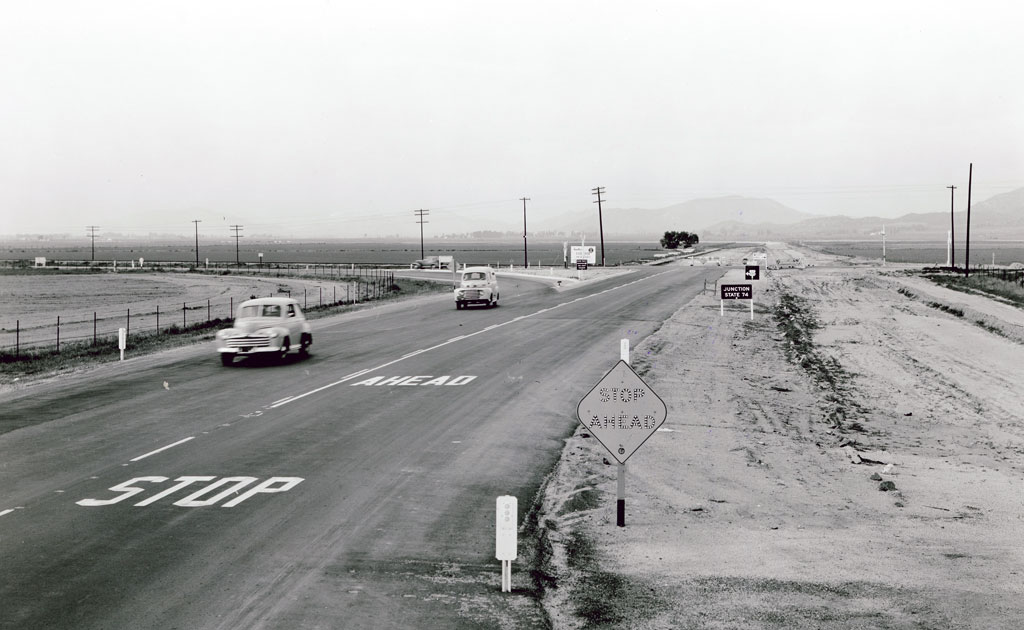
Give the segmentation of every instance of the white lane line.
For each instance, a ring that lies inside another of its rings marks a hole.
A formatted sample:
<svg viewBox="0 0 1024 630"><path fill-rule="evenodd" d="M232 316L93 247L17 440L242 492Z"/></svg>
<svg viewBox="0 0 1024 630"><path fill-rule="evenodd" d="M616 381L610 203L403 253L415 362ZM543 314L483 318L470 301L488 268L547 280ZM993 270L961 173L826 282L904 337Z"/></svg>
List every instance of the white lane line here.
<svg viewBox="0 0 1024 630"><path fill-rule="evenodd" d="M285 402L291 398L290 396L281 399L270 404L272 405L272 406L277 404Z"/></svg>
<svg viewBox="0 0 1024 630"><path fill-rule="evenodd" d="M555 307L549 307L526 315L520 316L502 323L489 326L481 330L450 339L430 347L421 349L377 366L357 372L337 381L286 399L282 402L271 404L268 408L277 408L308 396L336 386L362 375L380 370L411 357L440 348L455 342L482 334L486 332L512 324L524 319L531 318L544 313ZM608 290L617 289L638 282L646 281L669 272L664 271ZM578 297L573 300L557 305L559 306L599 296L600 292L590 295Z"/></svg>
<svg viewBox="0 0 1024 630"><path fill-rule="evenodd" d="M0 517L1 517L7 514L11 513L15 511L14 509L5 509L7 510L0 511Z"/></svg>
<svg viewBox="0 0 1024 630"><path fill-rule="evenodd" d="M194 439L194 436L190 436L190 437L183 439L145 454L137 457L128 461L135 462L141 460L150 456L179 445Z"/></svg>
<svg viewBox="0 0 1024 630"><path fill-rule="evenodd" d="M318 392L343 383L374 370L379 369L384 366L380 366L376 368L365 369L346 376L339 380L302 394L288 398L282 402L270 405L268 409L276 408ZM395 362L402 359L397 359Z"/></svg>

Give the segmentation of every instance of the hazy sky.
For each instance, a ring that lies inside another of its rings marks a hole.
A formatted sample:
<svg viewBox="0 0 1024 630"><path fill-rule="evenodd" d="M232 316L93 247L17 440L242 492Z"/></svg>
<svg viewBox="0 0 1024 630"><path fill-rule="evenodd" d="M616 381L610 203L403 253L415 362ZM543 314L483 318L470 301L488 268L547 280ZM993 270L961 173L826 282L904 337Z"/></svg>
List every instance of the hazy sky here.
<svg viewBox="0 0 1024 630"><path fill-rule="evenodd" d="M1018 0L999 2L587 1L452 2L54 1L5 2L0 9L0 233L57 232L85 235L85 225L100 225L102 232L191 232L199 218L201 234L228 234L228 225L242 224L246 234L310 231L340 237L371 233L419 235L413 209L426 208L440 225L446 215L520 223L523 196L529 197L531 224L541 227L545 218L593 207L591 189L603 185L611 207L659 208L695 198L733 194L772 198L806 213L884 216L949 209L949 184L957 184L958 205L966 205L968 163L974 162L974 201L1024 185L1024 9Z"/></svg>

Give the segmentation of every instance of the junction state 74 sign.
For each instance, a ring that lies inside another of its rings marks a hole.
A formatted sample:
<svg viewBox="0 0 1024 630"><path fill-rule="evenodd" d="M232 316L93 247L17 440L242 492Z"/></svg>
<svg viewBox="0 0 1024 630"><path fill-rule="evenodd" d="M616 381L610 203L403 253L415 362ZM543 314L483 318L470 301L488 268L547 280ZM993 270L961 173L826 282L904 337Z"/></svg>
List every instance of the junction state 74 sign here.
<svg viewBox="0 0 1024 630"><path fill-rule="evenodd" d="M625 361L620 360L580 402L577 408L578 419L598 440L621 465L663 424L667 414L667 408L664 402Z"/></svg>

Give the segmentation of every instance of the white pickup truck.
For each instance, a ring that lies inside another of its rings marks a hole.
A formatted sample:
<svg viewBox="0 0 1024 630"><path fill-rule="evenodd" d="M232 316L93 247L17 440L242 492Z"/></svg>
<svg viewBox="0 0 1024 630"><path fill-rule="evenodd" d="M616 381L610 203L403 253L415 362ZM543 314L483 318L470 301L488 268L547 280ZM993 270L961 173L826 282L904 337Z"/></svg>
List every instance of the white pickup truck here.
<svg viewBox="0 0 1024 630"><path fill-rule="evenodd" d="M461 273L459 286L453 291L457 309L462 309L472 304L483 304L489 307L497 306L500 295L496 274L493 268L486 266L464 268Z"/></svg>

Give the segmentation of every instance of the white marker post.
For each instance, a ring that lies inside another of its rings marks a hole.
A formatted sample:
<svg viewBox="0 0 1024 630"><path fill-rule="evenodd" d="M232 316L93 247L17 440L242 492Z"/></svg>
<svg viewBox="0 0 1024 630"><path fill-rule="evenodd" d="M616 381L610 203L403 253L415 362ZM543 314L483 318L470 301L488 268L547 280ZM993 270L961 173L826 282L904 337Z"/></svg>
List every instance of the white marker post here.
<svg viewBox="0 0 1024 630"><path fill-rule="evenodd" d="M120 360L123 361L124 359L124 352L126 348L126 335L127 337L126 329L122 327L118 329L118 345L120 352Z"/></svg>
<svg viewBox="0 0 1024 630"><path fill-rule="evenodd" d="M502 592L512 592L511 578L512 574L511 563L517 558L517 536L518 532L517 519L518 512L517 505L517 497L508 495L497 497L496 508L496 558L502 561L502 579L501 588Z"/></svg>

